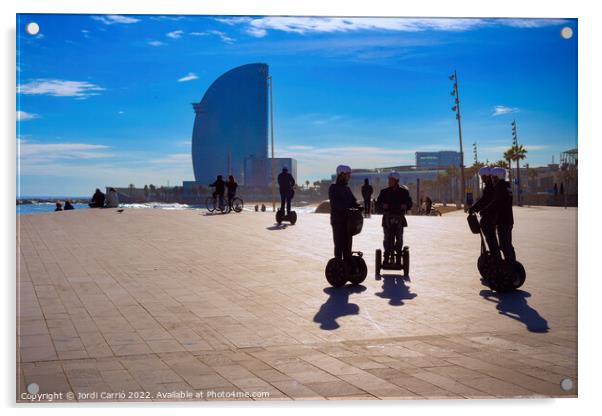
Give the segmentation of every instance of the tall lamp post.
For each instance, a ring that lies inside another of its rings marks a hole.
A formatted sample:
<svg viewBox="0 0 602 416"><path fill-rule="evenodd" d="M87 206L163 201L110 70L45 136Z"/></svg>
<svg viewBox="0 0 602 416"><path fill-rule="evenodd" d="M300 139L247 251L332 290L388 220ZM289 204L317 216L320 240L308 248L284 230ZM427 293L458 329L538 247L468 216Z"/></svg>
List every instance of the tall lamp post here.
<svg viewBox="0 0 602 416"><path fill-rule="evenodd" d="M462 191L461 201L464 205L465 201L464 200L466 195L465 180L464 161L464 157L462 139L461 120L460 105L457 74L455 69L454 72L449 78L451 81L455 81L451 95L455 97L455 104L451 109L456 113L456 117L458 124L460 153L461 183L461 193Z"/></svg>
<svg viewBox="0 0 602 416"><path fill-rule="evenodd" d="M270 112L270 117L271 139L271 154L272 188L272 200L273 212L275 212L276 203L275 192L275 170L274 147L274 135L273 112L272 89L273 80L272 76L268 76L267 78L269 82L269 90Z"/></svg>
<svg viewBox="0 0 602 416"><path fill-rule="evenodd" d="M476 166L478 165L478 159L477 144L475 141L473 144L473 145L474 166ZM476 184L477 194L479 194L480 189L479 176L478 171L474 174L473 178L474 180L476 176Z"/></svg>

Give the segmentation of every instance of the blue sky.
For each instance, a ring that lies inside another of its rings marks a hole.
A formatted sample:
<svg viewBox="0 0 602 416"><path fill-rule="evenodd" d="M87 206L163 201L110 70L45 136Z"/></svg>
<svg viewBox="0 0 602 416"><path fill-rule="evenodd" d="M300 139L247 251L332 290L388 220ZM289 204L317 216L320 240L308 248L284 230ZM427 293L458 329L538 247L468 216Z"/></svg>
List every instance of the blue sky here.
<svg viewBox="0 0 602 416"><path fill-rule="evenodd" d="M458 70L466 166L472 164L472 143L477 141L480 160L496 161L511 143L511 120L517 120L519 140L528 150L527 162L532 166L546 165L562 151L577 146L577 22L573 19L446 19L150 16L124 15L18 15L17 20L17 124L20 195L89 195L95 187L177 183L193 179L190 151L194 113L190 103L200 101L207 87L222 73L240 64L266 62L273 77L276 156L297 158L300 181L328 178L338 163L364 168L414 163L414 151L458 150L458 133L453 111L452 83L447 76ZM25 32L25 25L33 20L39 24L40 32L33 37ZM565 40L559 33L565 26L573 29L573 37Z"/></svg>

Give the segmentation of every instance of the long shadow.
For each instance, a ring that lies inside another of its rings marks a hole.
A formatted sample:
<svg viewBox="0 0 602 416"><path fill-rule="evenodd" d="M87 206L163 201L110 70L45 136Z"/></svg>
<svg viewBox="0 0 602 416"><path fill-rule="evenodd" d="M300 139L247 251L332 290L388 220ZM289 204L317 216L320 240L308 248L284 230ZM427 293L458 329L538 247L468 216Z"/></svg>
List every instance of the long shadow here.
<svg viewBox="0 0 602 416"><path fill-rule="evenodd" d="M520 290L507 293L499 293L488 290L481 290L480 295L485 299L496 304L496 309L503 315L523 323L529 332L543 333L547 333L549 329L548 322L534 309L528 305L527 298L532 295L528 292Z"/></svg>
<svg viewBox="0 0 602 416"><path fill-rule="evenodd" d="M382 275L383 282L382 291L375 294L375 295L385 299L389 299L389 304L393 306L400 306L404 304L403 300L410 300L416 297L418 295L410 292L410 288L405 285L405 280L403 277L396 275Z"/></svg>
<svg viewBox="0 0 602 416"><path fill-rule="evenodd" d="M333 330L339 328L339 324L335 321L340 317L350 315L355 315L359 314L359 306L355 304L349 303L349 296L352 294L360 293L366 290L366 287L362 285L347 285L340 288L327 287L323 291L330 296L313 318L315 322L320 324L320 329L327 330Z"/></svg>
<svg viewBox="0 0 602 416"><path fill-rule="evenodd" d="M281 230L285 229L290 225L288 224L281 224L279 225L277 224L272 225L274 226L266 227L267 230L275 231L273 230Z"/></svg>

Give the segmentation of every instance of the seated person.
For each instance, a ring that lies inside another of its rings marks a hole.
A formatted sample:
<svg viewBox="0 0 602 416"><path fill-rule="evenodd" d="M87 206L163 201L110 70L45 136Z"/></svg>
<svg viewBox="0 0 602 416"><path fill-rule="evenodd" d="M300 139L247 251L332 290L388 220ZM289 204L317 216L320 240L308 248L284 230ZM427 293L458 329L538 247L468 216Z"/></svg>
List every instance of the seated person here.
<svg viewBox="0 0 602 416"><path fill-rule="evenodd" d="M56 206L54 211L56 212L57 211L63 211L63 209L61 204L58 200L55 205Z"/></svg>
<svg viewBox="0 0 602 416"><path fill-rule="evenodd" d="M73 210L74 208L70 200L66 200L64 206L64 210Z"/></svg>
<svg viewBox="0 0 602 416"><path fill-rule="evenodd" d="M407 226L407 222L405 218L405 212L412 208L412 200L407 188L399 185L400 174L396 172L391 172L388 177L388 187L382 190L379 195L377 201L377 205L381 207L383 214L382 224L384 233L384 239L383 243L384 249L384 263L392 263L396 253L397 263L401 263L401 254L403 246L403 228Z"/></svg>
<svg viewBox="0 0 602 416"><path fill-rule="evenodd" d="M95 192L90 201L89 206L92 208L100 208L104 207L105 195L105 194L100 191L101 190L97 188Z"/></svg>
<svg viewBox="0 0 602 416"><path fill-rule="evenodd" d="M118 207L119 202L118 199L118 195L115 189L111 187L108 190L105 201L105 207L110 208L114 208Z"/></svg>

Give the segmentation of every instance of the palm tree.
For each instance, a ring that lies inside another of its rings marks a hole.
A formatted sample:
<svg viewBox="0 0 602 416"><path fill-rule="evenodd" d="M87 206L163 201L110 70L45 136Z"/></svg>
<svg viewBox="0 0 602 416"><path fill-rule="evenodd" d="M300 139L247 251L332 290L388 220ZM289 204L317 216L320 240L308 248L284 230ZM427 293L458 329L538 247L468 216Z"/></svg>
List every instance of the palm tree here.
<svg viewBox="0 0 602 416"><path fill-rule="evenodd" d="M491 163L491 167L501 167L505 169L508 169L509 167L508 163L506 160L502 159L495 162Z"/></svg>
<svg viewBox="0 0 602 416"><path fill-rule="evenodd" d="M508 171L508 178L509 182L512 182L511 161L514 160L514 146L510 148L505 152L504 151L503 158L507 161Z"/></svg>
<svg viewBox="0 0 602 416"><path fill-rule="evenodd" d="M306 189L309 189L310 181L308 180L305 181Z"/></svg>

